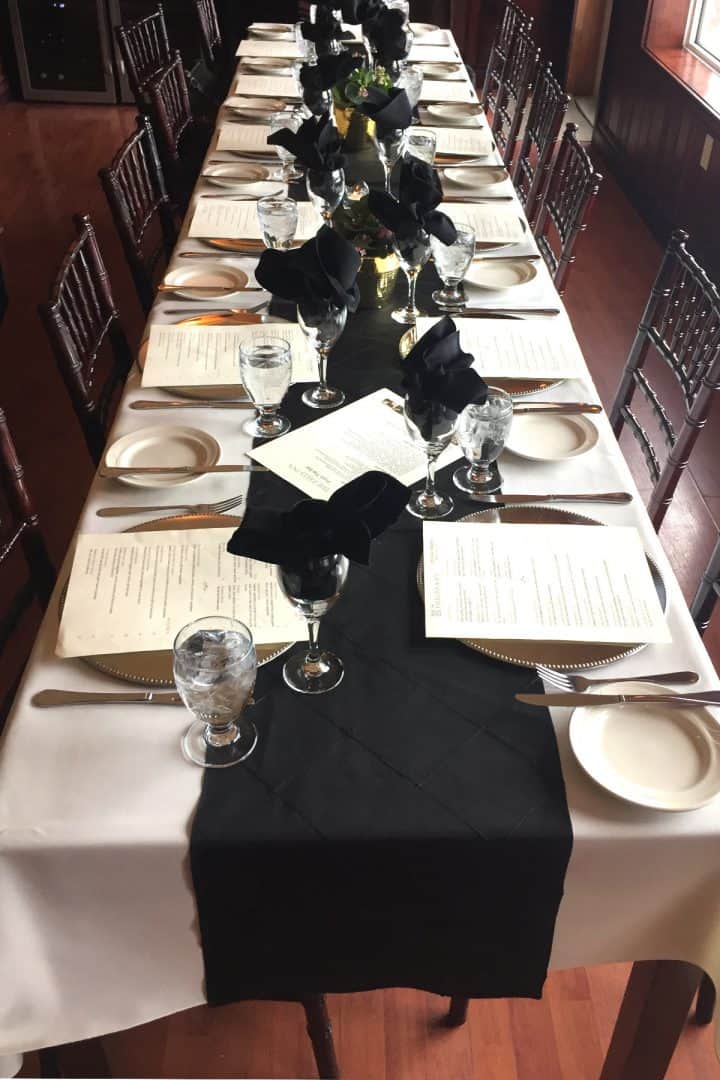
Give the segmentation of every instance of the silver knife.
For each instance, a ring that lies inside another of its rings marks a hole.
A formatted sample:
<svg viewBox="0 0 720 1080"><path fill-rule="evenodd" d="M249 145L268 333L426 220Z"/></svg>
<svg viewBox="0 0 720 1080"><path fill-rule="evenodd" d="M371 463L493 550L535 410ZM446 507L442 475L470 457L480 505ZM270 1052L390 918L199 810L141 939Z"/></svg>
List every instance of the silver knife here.
<svg viewBox="0 0 720 1080"><path fill-rule="evenodd" d="M516 700L525 704L540 706L598 706L627 703L658 703L676 705L701 705L716 706L720 705L720 691L706 691L679 695L669 694L627 694L563 693L539 694L515 694Z"/></svg>
<svg viewBox="0 0 720 1080"><path fill-rule="evenodd" d="M537 315L542 316L558 316L560 313L560 309L554 308L541 308L537 307L521 308L466 308L457 313L459 318L482 318L490 316Z"/></svg>
<svg viewBox="0 0 720 1080"><path fill-rule="evenodd" d="M164 705L183 705L182 700L177 692L158 693L157 691L144 691L112 693L98 692L82 692L53 689L45 689L32 696L31 703L36 706L43 708L78 705L102 705L141 704Z"/></svg>
<svg viewBox="0 0 720 1080"><path fill-rule="evenodd" d="M598 404L567 402L529 402L522 404L515 404L513 408L513 414L551 413L560 414L597 414L602 412L602 406Z"/></svg>
<svg viewBox="0 0 720 1080"><path fill-rule="evenodd" d="M137 400L130 404L130 409L139 410L172 409L185 408L250 409L256 409L256 405L250 401L209 401L203 400L169 401Z"/></svg>
<svg viewBox="0 0 720 1080"><path fill-rule="evenodd" d="M500 505L515 505L556 502L591 502L621 504L626 504L632 501L633 496L627 492L609 492L605 493L543 494L536 495L510 494L497 493L495 502L481 497L473 498L473 502L484 508L496 508Z"/></svg>
<svg viewBox="0 0 720 1080"><path fill-rule="evenodd" d="M267 467L260 465L230 464L226 465L204 466L161 466L114 467L103 465L98 472L99 476L106 478L113 478L131 475L157 475L202 476L207 474L228 473L263 472L268 471Z"/></svg>

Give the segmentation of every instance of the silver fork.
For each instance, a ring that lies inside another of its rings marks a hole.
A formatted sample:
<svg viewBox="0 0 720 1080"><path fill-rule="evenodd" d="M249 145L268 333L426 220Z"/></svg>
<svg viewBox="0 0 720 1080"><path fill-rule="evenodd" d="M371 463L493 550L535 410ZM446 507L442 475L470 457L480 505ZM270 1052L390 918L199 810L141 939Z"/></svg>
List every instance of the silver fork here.
<svg viewBox="0 0 720 1080"><path fill-rule="evenodd" d="M221 514L233 509L242 503L245 495L241 494L236 496L210 503L154 506L126 506L104 507L97 509L96 515L102 517L112 517L159 511L183 511L192 515L206 515Z"/></svg>
<svg viewBox="0 0 720 1080"><path fill-rule="evenodd" d="M539 665L536 672L548 683L559 690L581 692L593 687L606 685L617 682L657 682L669 685L687 685L696 683L699 678L698 673L691 671L681 671L665 672L638 676L591 678L579 675L572 675Z"/></svg>

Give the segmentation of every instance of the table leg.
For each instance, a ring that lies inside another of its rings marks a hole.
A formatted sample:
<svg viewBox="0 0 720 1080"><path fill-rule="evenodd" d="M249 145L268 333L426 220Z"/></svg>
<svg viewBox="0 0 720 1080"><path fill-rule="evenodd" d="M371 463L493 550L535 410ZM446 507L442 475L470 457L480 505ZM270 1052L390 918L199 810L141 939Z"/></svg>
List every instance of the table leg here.
<svg viewBox="0 0 720 1080"><path fill-rule="evenodd" d="M703 974L701 969L687 963L674 961L647 961L634 963L627 985L601 1075L601 1080L663 1080Z"/></svg>
<svg viewBox="0 0 720 1080"><path fill-rule="evenodd" d="M313 1048L320 1080L339 1080L340 1072L335 1051L332 1028L324 996L320 994L306 996L302 1002L306 1013L307 1029Z"/></svg>

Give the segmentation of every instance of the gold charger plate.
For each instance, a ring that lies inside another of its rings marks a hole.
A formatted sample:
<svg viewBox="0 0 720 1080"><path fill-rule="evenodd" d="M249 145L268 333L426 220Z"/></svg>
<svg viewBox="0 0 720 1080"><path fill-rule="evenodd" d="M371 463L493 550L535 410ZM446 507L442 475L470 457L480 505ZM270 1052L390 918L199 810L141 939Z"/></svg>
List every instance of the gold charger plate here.
<svg viewBox="0 0 720 1080"><path fill-rule="evenodd" d="M493 385L505 390L513 399L532 395L555 387L561 384L564 379L548 380L513 379L492 377L490 380ZM405 359L417 340L417 327L412 327L401 336L398 346L400 356ZM487 318L507 318L507 316L502 316L489 314Z"/></svg>
<svg viewBox="0 0 720 1080"><path fill-rule="evenodd" d="M127 682L174 688L172 650L82 657L84 662L95 669ZM214 514L210 515L179 515L146 522L127 528L124 532L163 531L174 529L194 529L238 526L241 520L236 516ZM258 665L264 665L287 651L295 642L286 642L275 644L256 645ZM60 598L60 617L63 612L67 583Z"/></svg>
<svg viewBox="0 0 720 1080"><path fill-rule="evenodd" d="M540 665L558 670L569 670L597 668L635 654L645 648L646 644L553 642L507 639L458 639L465 645L492 658L524 667L535 668ZM502 522L524 524L572 524L604 527L602 522L565 510L541 506L505 507L491 514L486 511L476 512L459 520L463 522L474 523ZM664 582L657 567L651 558L646 555L655 588L663 611L667 610L667 594ZM421 554L417 571L417 583L420 594L424 599L423 558ZM496 496L501 500L502 494Z"/></svg>

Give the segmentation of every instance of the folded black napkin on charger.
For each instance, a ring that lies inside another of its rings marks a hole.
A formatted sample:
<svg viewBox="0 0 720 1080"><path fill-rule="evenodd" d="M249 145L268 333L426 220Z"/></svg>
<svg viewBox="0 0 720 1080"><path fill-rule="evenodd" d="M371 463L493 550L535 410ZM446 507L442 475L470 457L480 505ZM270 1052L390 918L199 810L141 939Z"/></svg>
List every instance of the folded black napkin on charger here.
<svg viewBox="0 0 720 1080"><path fill-rule="evenodd" d="M433 168L427 163L407 153L401 160L397 200L383 191L372 190L369 195L369 207L378 220L395 234L399 240L409 240L423 229L447 245L454 243L457 237L457 231L453 222L448 216L435 209L442 200L443 193Z"/></svg>
<svg viewBox="0 0 720 1080"><path fill-rule="evenodd" d="M387 93L376 87L369 87L365 99L357 106L361 112L373 119L376 125L377 136L381 138L395 130L403 130L410 126L412 119L412 108L406 92L403 88L394 87Z"/></svg>
<svg viewBox="0 0 720 1080"><path fill-rule="evenodd" d="M394 478L380 471L368 471L337 490L328 500L303 499L288 511L263 510L249 507L240 528L235 531L227 546L228 553L282 566L301 565L309 559L340 553L355 561L368 564L371 541L383 532L396 520L408 501L410 490Z"/></svg>
<svg viewBox="0 0 720 1080"><path fill-rule="evenodd" d="M348 51L343 51L337 54L320 55L316 64L303 64L300 70L300 82L303 89L303 99L308 108L315 113L326 111L326 107L322 99L323 93L329 90L338 83L347 79L352 72L362 64L362 60Z"/></svg>
<svg viewBox="0 0 720 1080"><path fill-rule="evenodd" d="M374 14L363 23L363 29L378 60L388 66L406 57L409 51L410 39L405 23L404 13L399 9L390 9L383 5Z"/></svg>
<svg viewBox="0 0 720 1080"><path fill-rule="evenodd" d="M357 311L360 295L356 280L361 264L361 257L353 245L336 231L325 224L315 236L297 249L285 251L270 249L263 251L254 274L258 283L276 296L304 305L305 309L324 308L330 303L346 307L351 312Z"/></svg>
<svg viewBox="0 0 720 1080"><path fill-rule="evenodd" d="M313 116L304 121L296 133L286 127L271 134L266 141L271 145L279 145L290 151L305 168L318 172L331 172L343 168L346 160L341 151L342 143L337 130L331 120L329 113L324 113L318 117Z"/></svg>
<svg viewBox="0 0 720 1080"><path fill-rule="evenodd" d="M416 415L431 411L428 407L437 404L460 414L468 404L484 404L487 399L488 387L483 378L471 367L474 357L462 349L456 324L449 316L445 316L422 336L402 362L404 374L401 385L406 392L412 412Z"/></svg>

